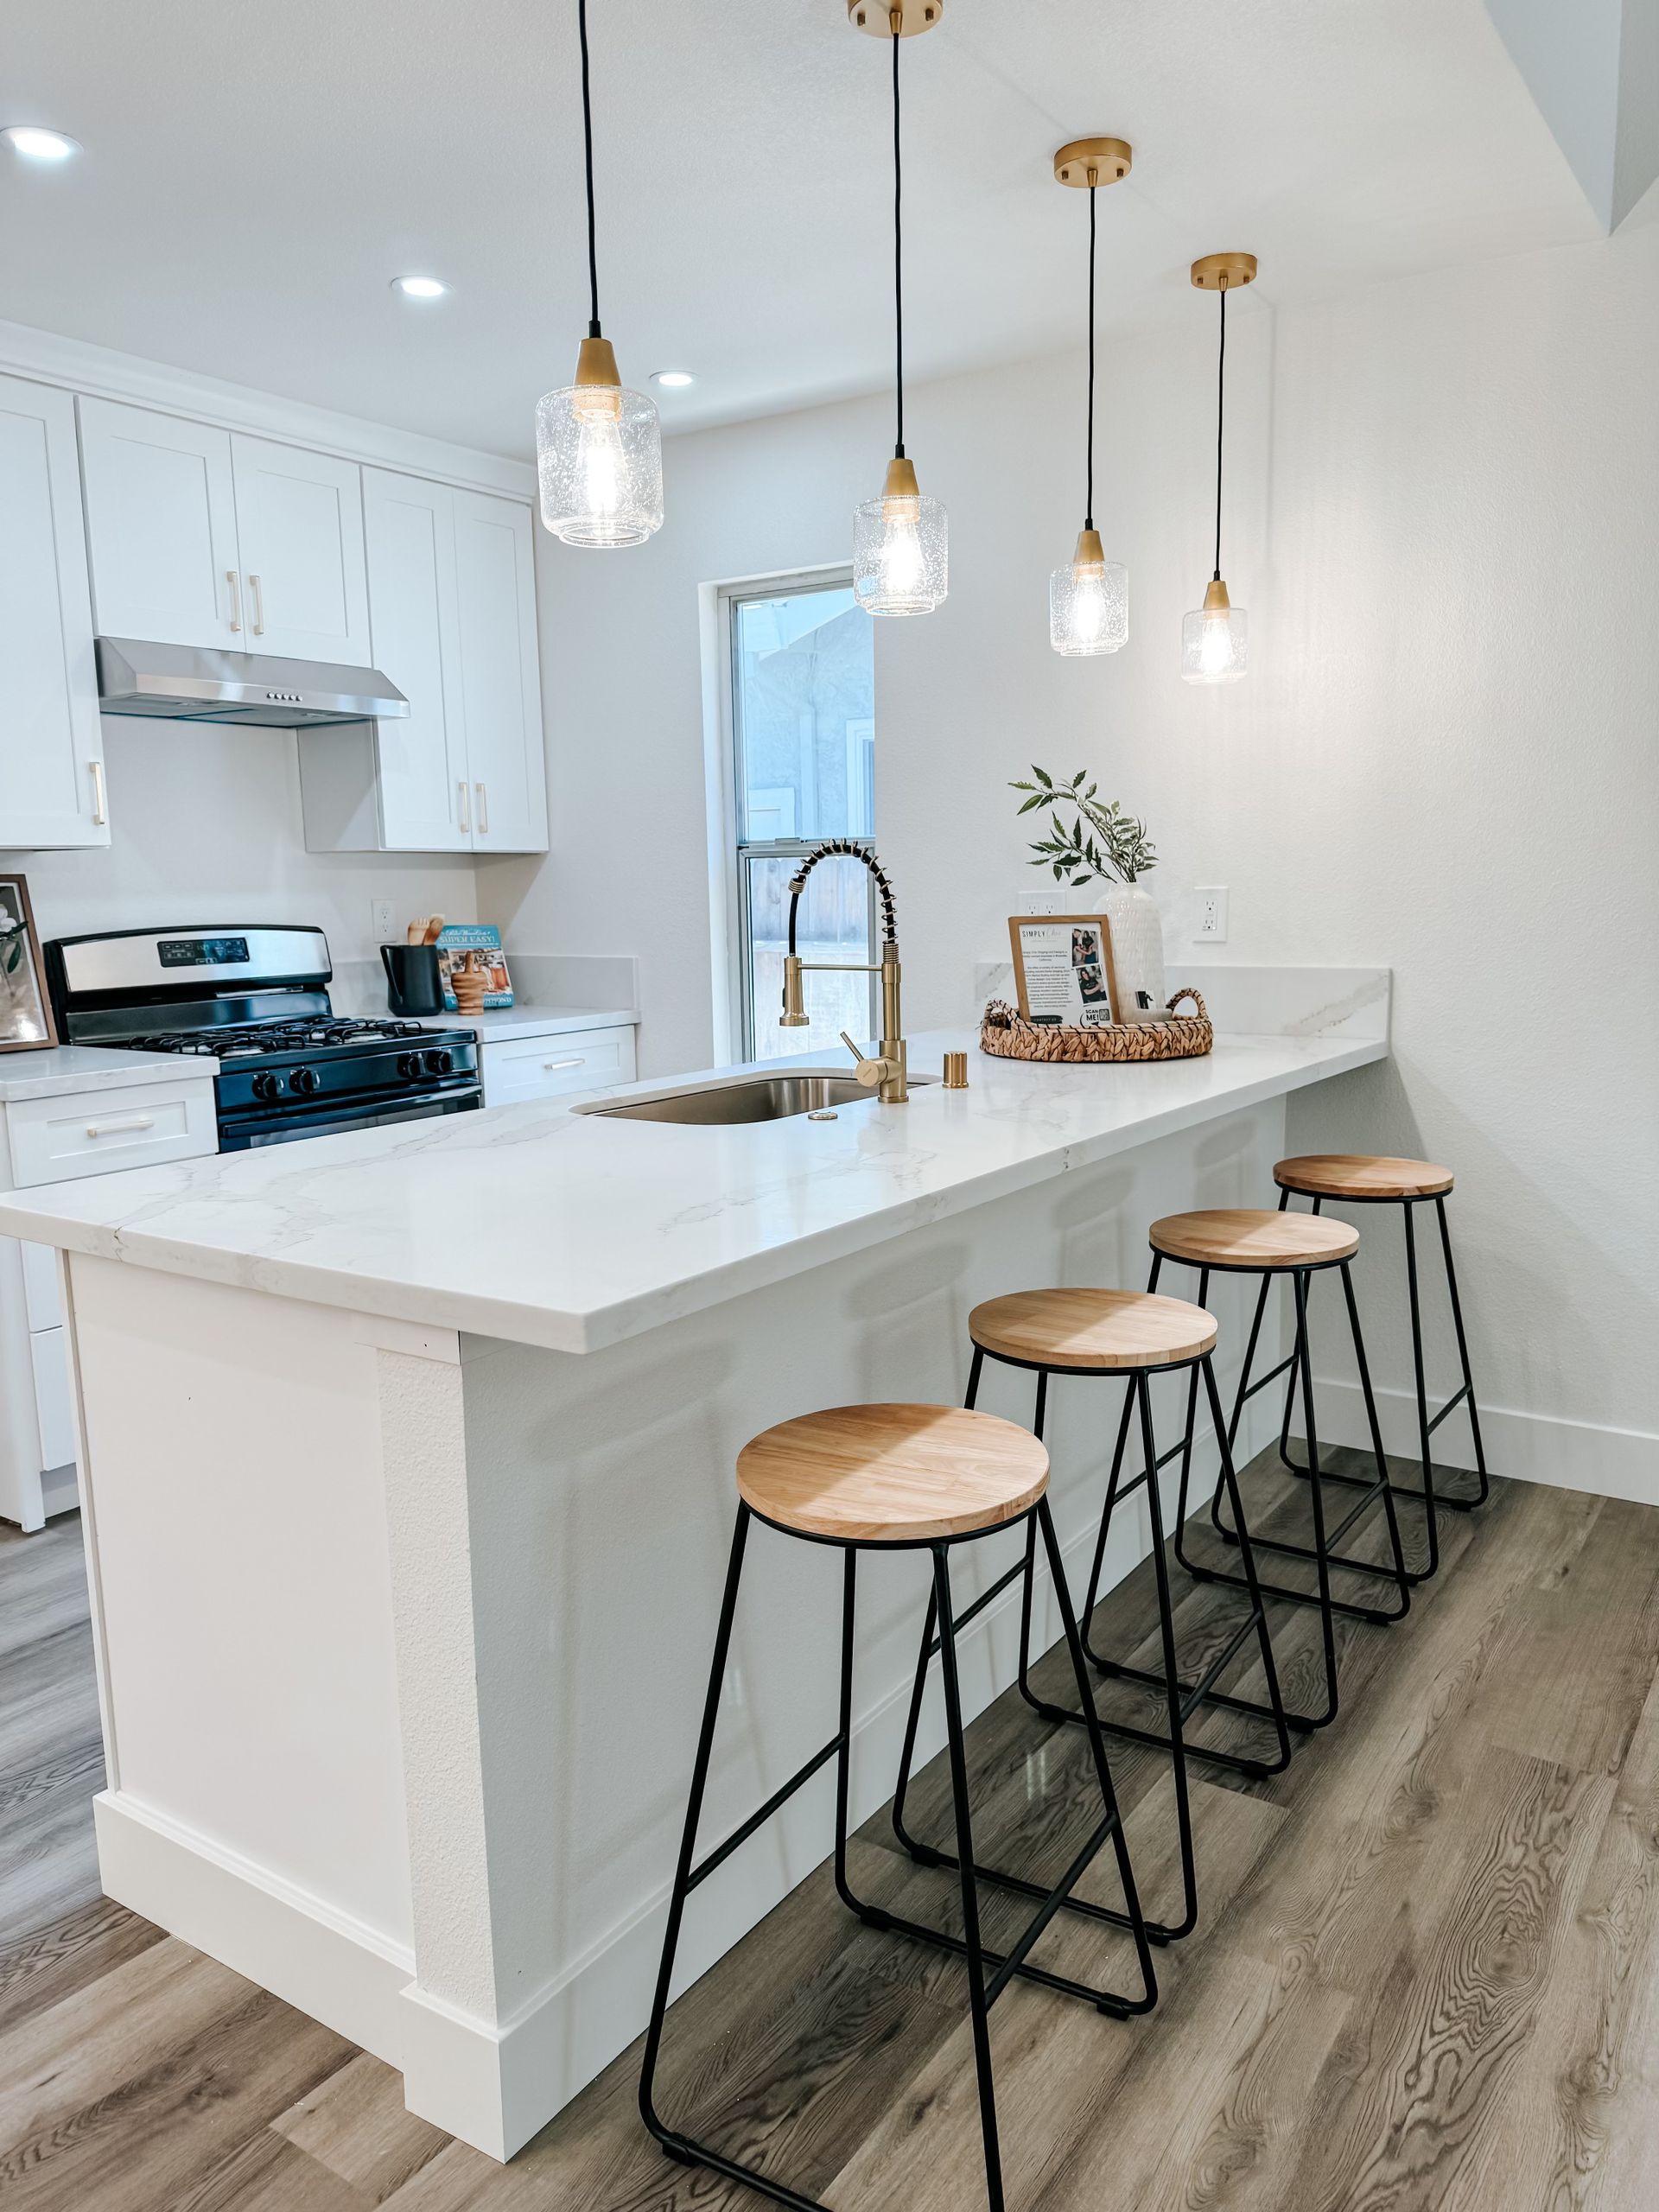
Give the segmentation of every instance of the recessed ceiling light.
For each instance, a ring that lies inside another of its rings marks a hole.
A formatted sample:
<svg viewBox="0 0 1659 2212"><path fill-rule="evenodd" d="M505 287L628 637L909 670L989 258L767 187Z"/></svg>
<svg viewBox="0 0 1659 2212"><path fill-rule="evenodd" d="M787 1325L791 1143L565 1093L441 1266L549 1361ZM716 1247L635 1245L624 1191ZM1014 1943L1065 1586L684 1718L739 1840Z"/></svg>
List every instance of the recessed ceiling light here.
<svg viewBox="0 0 1659 2212"><path fill-rule="evenodd" d="M681 369L669 369L652 372L650 380L660 387L672 389L684 388L692 385L696 380L693 372Z"/></svg>
<svg viewBox="0 0 1659 2212"><path fill-rule="evenodd" d="M434 300L447 295L451 288L448 284L433 277L423 276L405 276L392 279L392 288L410 298L425 301Z"/></svg>
<svg viewBox="0 0 1659 2212"><path fill-rule="evenodd" d="M81 150L79 142L58 131L41 126L13 125L0 130L0 134L19 156L34 162L54 163L64 162Z"/></svg>

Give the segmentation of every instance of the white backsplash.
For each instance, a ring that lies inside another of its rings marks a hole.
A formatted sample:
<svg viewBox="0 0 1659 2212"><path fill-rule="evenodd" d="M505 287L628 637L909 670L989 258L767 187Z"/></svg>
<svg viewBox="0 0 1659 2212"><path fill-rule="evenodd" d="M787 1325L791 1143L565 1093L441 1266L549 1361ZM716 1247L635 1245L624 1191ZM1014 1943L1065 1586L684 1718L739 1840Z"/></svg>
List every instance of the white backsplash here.
<svg viewBox="0 0 1659 2212"><path fill-rule="evenodd" d="M1200 992L1217 1031L1232 1035L1328 1036L1388 1039L1392 974L1389 968L1271 966L1241 963L1172 963L1166 969L1169 991L1188 986ZM973 985L979 1008L994 998L1016 1002L1012 960L976 963Z"/></svg>

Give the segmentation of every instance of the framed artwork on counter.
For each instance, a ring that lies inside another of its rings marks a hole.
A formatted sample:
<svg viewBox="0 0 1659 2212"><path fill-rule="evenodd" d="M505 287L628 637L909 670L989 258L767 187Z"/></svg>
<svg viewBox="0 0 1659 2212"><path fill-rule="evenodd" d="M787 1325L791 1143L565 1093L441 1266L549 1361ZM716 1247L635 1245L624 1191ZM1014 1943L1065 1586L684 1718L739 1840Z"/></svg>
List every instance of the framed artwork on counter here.
<svg viewBox="0 0 1659 2212"><path fill-rule="evenodd" d="M45 988L41 954L24 875L0 874L0 1052L55 1046L58 1040L48 993Z"/></svg>
<svg viewBox="0 0 1659 2212"><path fill-rule="evenodd" d="M1009 925L1020 1014L1035 1026L1105 1027L1122 1020L1108 918L1101 914L1039 916L1027 914L1010 918Z"/></svg>

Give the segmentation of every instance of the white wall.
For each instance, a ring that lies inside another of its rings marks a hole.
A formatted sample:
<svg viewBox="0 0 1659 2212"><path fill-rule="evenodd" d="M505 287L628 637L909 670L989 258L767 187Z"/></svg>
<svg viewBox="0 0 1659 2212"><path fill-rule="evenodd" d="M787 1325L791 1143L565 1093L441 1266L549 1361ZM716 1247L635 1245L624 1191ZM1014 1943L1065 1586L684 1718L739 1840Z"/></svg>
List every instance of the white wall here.
<svg viewBox="0 0 1659 2212"><path fill-rule="evenodd" d="M1232 307L1225 573L1252 620L1252 675L1236 689L1186 688L1177 677L1179 619L1208 576L1215 302L1195 295L1179 323L1106 352L1096 512L1108 551L1132 567L1131 644L1105 663L1061 662L1046 646L1045 584L1080 520L1080 365L1052 360L917 389L908 412L910 452L951 514L951 597L934 617L877 626L879 844L897 887L910 1027L965 1016L971 960L1002 949L1013 893L1032 886L1005 784L1034 758L1059 771L1084 764L1153 827L1172 951L1189 957L1190 887L1231 887L1230 959L1390 963L1396 971L1395 1058L1294 1107L1294 1145L1443 1154L1462 1179L1455 1208L1484 1397L1580 1426L1659 1430L1656 953L1659 950L1659 668L1651 648L1659 603L1658 205L1652 200L1613 239L1387 285L1328 306L1274 313L1254 294ZM550 864L488 863L480 902L522 942L644 955L645 1071L702 1065L711 1052L698 585L847 557L851 505L876 489L891 434L886 404L862 402L673 441L667 459L669 522L647 548L604 559L542 548L555 848ZM1410 1380L1405 1336L1381 1311L1395 1286L1372 1264L1376 1369L1389 1386ZM1371 1243L1388 1257L1394 1225L1373 1220Z"/></svg>
<svg viewBox="0 0 1659 2212"><path fill-rule="evenodd" d="M291 732L205 728L185 724L105 717L104 729L112 842L99 851L0 853L0 866L25 872L41 936L127 927L263 921L317 922L326 930L335 962L373 957L371 899L392 899L397 925L416 913L442 910L453 920L477 918L473 868L464 856L320 855L304 851L295 734Z"/></svg>

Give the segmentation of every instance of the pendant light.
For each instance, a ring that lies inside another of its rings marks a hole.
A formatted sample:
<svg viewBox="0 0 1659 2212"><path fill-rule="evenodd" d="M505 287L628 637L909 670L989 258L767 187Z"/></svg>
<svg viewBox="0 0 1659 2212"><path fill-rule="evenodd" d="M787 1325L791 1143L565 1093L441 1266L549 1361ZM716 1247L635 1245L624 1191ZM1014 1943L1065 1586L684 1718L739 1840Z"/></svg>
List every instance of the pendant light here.
<svg viewBox="0 0 1659 2212"><path fill-rule="evenodd" d="M899 86L900 40L931 29L943 13L943 0L848 0L849 16L855 28L889 41L892 54L894 194L893 204L897 441L881 495L855 509L854 586L856 601L872 614L909 615L931 612L945 599L949 584L946 512L939 502L920 494L914 467L905 453L903 410L902 190Z"/></svg>
<svg viewBox="0 0 1659 2212"><path fill-rule="evenodd" d="M1246 671L1248 618L1244 610L1233 608L1221 572L1221 528L1227 293L1253 282L1258 270L1255 254L1226 251L1205 257L1192 264L1191 280L1196 288L1217 290L1219 296L1220 329L1217 373L1217 465L1215 568L1201 608L1185 615L1182 635L1182 676L1187 682L1211 683L1239 680Z"/></svg>
<svg viewBox="0 0 1659 2212"><path fill-rule="evenodd" d="M577 0L584 136L590 308L588 336L581 343L574 384L545 394L537 408L537 448L542 519L550 531L568 545L607 549L641 543L661 526L663 517L660 429L657 408L649 397L622 388L612 345L602 336L599 315L587 0Z"/></svg>
<svg viewBox="0 0 1659 2212"><path fill-rule="evenodd" d="M1059 184L1089 192L1088 381L1085 516L1072 560L1051 574L1049 595L1051 644L1056 652L1070 658L1115 653L1128 641L1128 569L1106 561L1093 516L1093 466L1096 365L1096 194L1099 186L1121 181L1132 166L1132 149L1126 142L1111 137L1072 141L1054 156L1053 175Z"/></svg>

